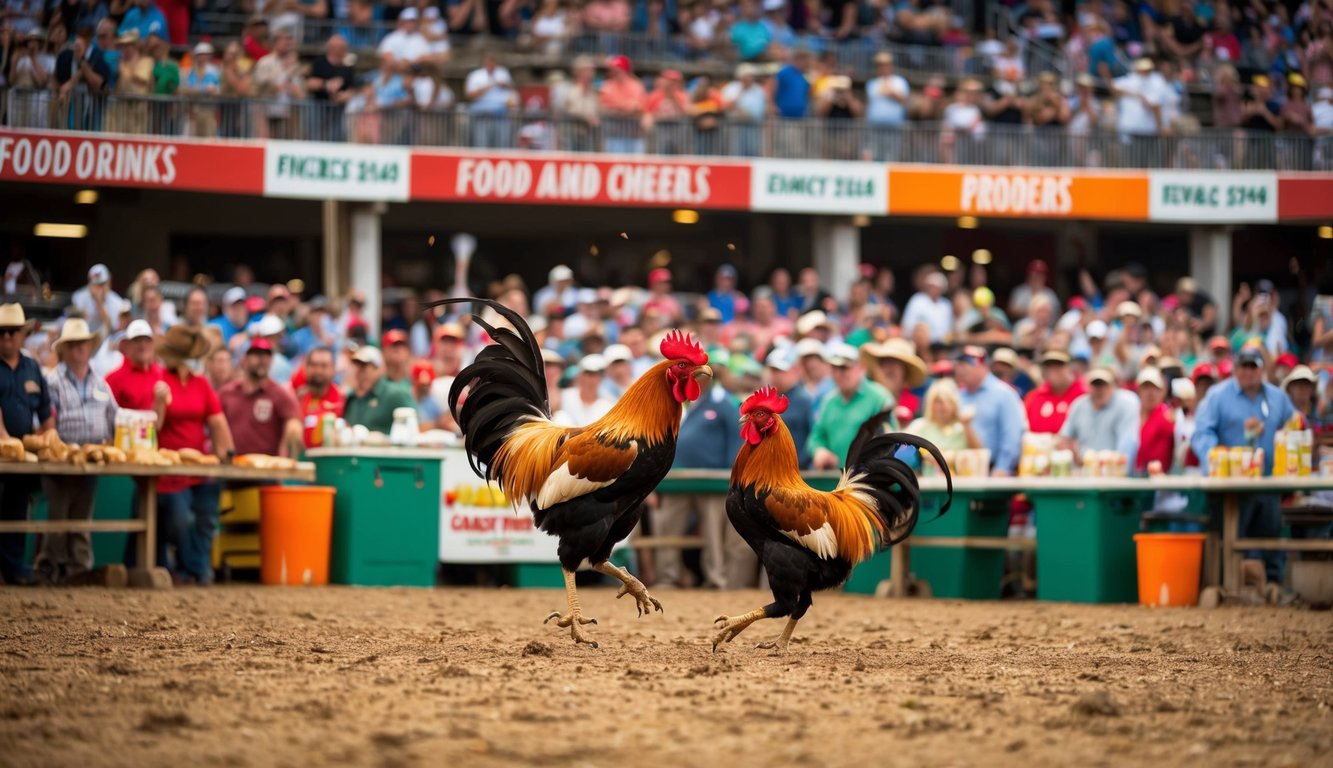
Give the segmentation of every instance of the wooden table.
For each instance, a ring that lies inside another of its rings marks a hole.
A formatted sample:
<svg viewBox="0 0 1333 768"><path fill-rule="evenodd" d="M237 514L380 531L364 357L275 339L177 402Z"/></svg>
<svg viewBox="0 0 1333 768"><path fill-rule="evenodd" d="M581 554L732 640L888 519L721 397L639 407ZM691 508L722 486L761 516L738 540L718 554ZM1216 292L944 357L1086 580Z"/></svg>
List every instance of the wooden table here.
<svg viewBox="0 0 1333 768"><path fill-rule="evenodd" d="M137 566L129 572L131 585L166 589L172 585L169 573L155 562L157 530L157 484L160 477L193 477L218 480L268 482L287 480L314 481L315 469L313 463L301 462L292 470L262 469L229 465L189 465L155 466L125 463L79 465L58 463L0 462L0 475L59 476L131 476L143 480L136 518L129 520L86 520L0 521L0 533L128 532L136 535Z"/></svg>

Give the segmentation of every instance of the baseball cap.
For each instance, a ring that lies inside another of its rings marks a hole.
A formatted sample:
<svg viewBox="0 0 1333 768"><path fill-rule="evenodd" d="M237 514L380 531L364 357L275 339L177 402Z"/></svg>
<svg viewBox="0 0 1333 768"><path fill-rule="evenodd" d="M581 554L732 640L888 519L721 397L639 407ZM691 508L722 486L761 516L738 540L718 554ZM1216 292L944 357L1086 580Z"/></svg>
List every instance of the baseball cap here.
<svg viewBox="0 0 1333 768"><path fill-rule="evenodd" d="M269 287L267 294L267 299L270 303L277 299L291 299L292 295L288 288L284 285L280 283L276 283Z"/></svg>
<svg viewBox="0 0 1333 768"><path fill-rule="evenodd" d="M633 358L631 350L625 344L612 344L603 351L602 355L607 365L617 362L631 362Z"/></svg>
<svg viewBox="0 0 1333 768"><path fill-rule="evenodd" d="M1122 301L1117 308L1116 315L1120 317L1126 316L1141 317L1142 313L1141 307L1137 302L1131 301Z"/></svg>
<svg viewBox="0 0 1333 768"><path fill-rule="evenodd" d="M1281 385L1284 390L1291 384L1295 382L1302 381L1308 382L1317 385L1317 378L1310 367L1302 364L1295 366L1291 372L1283 379Z"/></svg>
<svg viewBox="0 0 1333 768"><path fill-rule="evenodd" d="M1210 351L1219 350L1231 350L1231 345L1229 341L1225 336L1217 335L1208 340L1207 347Z"/></svg>
<svg viewBox="0 0 1333 768"><path fill-rule="evenodd" d="M953 354L952 359L956 362L963 362L973 364L984 365L987 361L987 354L985 348L975 345L965 345L959 349Z"/></svg>
<svg viewBox="0 0 1333 768"><path fill-rule="evenodd" d="M422 360L417 360L412 364L411 373L411 377L414 383L429 383L435 379L434 369L430 362Z"/></svg>
<svg viewBox="0 0 1333 768"><path fill-rule="evenodd" d="M1230 377L1234 370L1234 365L1231 359L1223 359L1217 363L1217 371L1219 379L1225 379Z"/></svg>
<svg viewBox="0 0 1333 768"><path fill-rule="evenodd" d="M1012 348L1002 347L995 350L991 357L992 363L999 363L1009 365L1010 367L1017 368L1019 364L1019 360L1017 354Z"/></svg>
<svg viewBox="0 0 1333 768"><path fill-rule="evenodd" d="M452 338L461 340L466 337L460 324L450 322L441 324L436 328L435 335L435 339Z"/></svg>
<svg viewBox="0 0 1333 768"><path fill-rule="evenodd" d="M1087 378L1089 383L1100 382L1113 386L1116 380L1114 374L1109 370L1105 368L1097 368L1090 371Z"/></svg>
<svg viewBox="0 0 1333 768"><path fill-rule="evenodd" d="M1071 361L1069 354L1063 350L1057 349L1048 349L1042 353L1038 362L1042 365L1053 364L1060 365L1069 364Z"/></svg>
<svg viewBox="0 0 1333 768"><path fill-rule="evenodd" d="M700 311L699 318L700 322L721 322L722 318L721 312L717 309L713 307L708 307Z"/></svg>
<svg viewBox="0 0 1333 768"><path fill-rule="evenodd" d="M1241 366L1248 365L1254 365L1261 368L1264 366L1264 359L1262 353L1258 348L1251 346L1247 346L1240 351L1236 359L1236 364Z"/></svg>
<svg viewBox="0 0 1333 768"><path fill-rule="evenodd" d="M145 319L137 319L130 322L125 332L124 338L130 340L140 338L153 338L153 333L150 325Z"/></svg>
<svg viewBox="0 0 1333 768"><path fill-rule="evenodd" d="M254 324L253 336L275 336L284 332L285 328L283 321L276 316L271 314L265 314L259 321Z"/></svg>
<svg viewBox="0 0 1333 768"><path fill-rule="evenodd" d="M648 282L650 285L658 282L670 282L673 278L671 271L665 268L657 268L650 271L648 275Z"/></svg>
<svg viewBox="0 0 1333 768"><path fill-rule="evenodd" d="M733 280L737 278L737 271L735 267L727 262L717 268L717 275L727 277Z"/></svg>
<svg viewBox="0 0 1333 768"><path fill-rule="evenodd" d="M607 360L603 355L596 353L591 353L583 357L579 364L579 372L598 373L603 372L607 366Z"/></svg>
<svg viewBox="0 0 1333 768"><path fill-rule="evenodd" d="M1196 382L1202 378L1207 378L1215 380L1217 377L1217 372L1211 364L1207 363L1200 363L1195 366L1191 373L1191 379Z"/></svg>
<svg viewBox="0 0 1333 768"><path fill-rule="evenodd" d="M954 365L952 361L947 359L936 360L930 367L929 370L930 375L934 377L948 377L954 375Z"/></svg>
<svg viewBox="0 0 1333 768"><path fill-rule="evenodd" d="M1257 282L1256 289L1257 293L1269 293L1276 290L1275 285L1270 279L1262 279Z"/></svg>
<svg viewBox="0 0 1333 768"><path fill-rule="evenodd" d="M1085 298L1081 296L1073 296L1067 303L1068 309L1081 311L1087 309L1089 306Z"/></svg>
<svg viewBox="0 0 1333 768"><path fill-rule="evenodd" d="M796 365L797 359L797 350L792 346L780 346L774 348L768 355L765 361L766 366L776 370L785 372L790 370Z"/></svg>
<svg viewBox="0 0 1333 768"><path fill-rule="evenodd" d="M1147 384L1151 384L1161 389L1165 390L1165 381L1159 369L1155 367L1144 367L1138 374L1136 378L1136 384L1140 386Z"/></svg>
<svg viewBox="0 0 1333 768"><path fill-rule="evenodd" d="M247 348L247 354L255 352L267 352L271 353L273 349L272 343L266 337L258 336L251 340Z"/></svg>
<svg viewBox="0 0 1333 768"><path fill-rule="evenodd" d="M366 364L378 368L383 366L383 358L379 349L369 345L359 347L352 357L353 363Z"/></svg>
<svg viewBox="0 0 1333 768"><path fill-rule="evenodd" d="M552 283L567 280L572 280L574 276L572 269L566 265L561 264L552 268L549 272L548 277L548 281Z"/></svg>
<svg viewBox="0 0 1333 768"><path fill-rule="evenodd" d="M562 366L566 364L566 358L556 351L548 348L543 348L541 351L543 363Z"/></svg>
<svg viewBox="0 0 1333 768"><path fill-rule="evenodd" d="M1195 385L1189 379L1181 378L1172 379L1171 386L1171 396L1181 400L1194 400L1197 396L1197 391Z"/></svg>
<svg viewBox="0 0 1333 768"><path fill-rule="evenodd" d="M409 6L400 13L398 19L401 21L407 20L405 21L417 20L419 17L419 13L416 7Z"/></svg>
<svg viewBox="0 0 1333 768"><path fill-rule="evenodd" d="M818 328L832 326L826 314L821 310L813 310L798 317L796 324L797 333L802 336L808 335Z"/></svg>
<svg viewBox="0 0 1333 768"><path fill-rule="evenodd" d="M1198 293L1198 285L1196 280L1189 276L1184 276L1179 278L1176 284L1176 291L1180 293Z"/></svg>
<svg viewBox="0 0 1333 768"><path fill-rule="evenodd" d="M817 356L822 358L824 355L824 347L823 343L816 339L810 338L799 340L795 346L795 352L798 359L810 356Z"/></svg>
<svg viewBox="0 0 1333 768"><path fill-rule="evenodd" d="M1275 357L1275 366L1284 366L1290 368L1294 368L1300 363L1299 359L1295 354L1288 352Z"/></svg>
<svg viewBox="0 0 1333 768"><path fill-rule="evenodd" d="M222 306L230 306L233 304L246 301L247 297L246 290L240 286L233 286L224 292L222 300Z"/></svg>
<svg viewBox="0 0 1333 768"><path fill-rule="evenodd" d="M1101 339L1107 337L1108 328L1107 324L1101 320L1094 320L1089 322L1085 330L1085 334L1090 338L1094 338Z"/></svg>
<svg viewBox="0 0 1333 768"><path fill-rule="evenodd" d="M824 358L826 362L835 367L840 367L847 366L855 362L859 356L857 349L849 344L843 343L839 343L830 346L824 353Z"/></svg>
<svg viewBox="0 0 1333 768"><path fill-rule="evenodd" d="M110 280L110 272L108 268L105 264L99 263L93 265L88 272L88 278L90 283L95 284L107 284Z"/></svg>
<svg viewBox="0 0 1333 768"><path fill-rule="evenodd" d="M395 344L408 344L408 336L406 332L400 329L391 329L383 334L381 340L381 348L386 348Z"/></svg>
<svg viewBox="0 0 1333 768"><path fill-rule="evenodd" d="M631 60L626 55L615 55L609 57L606 61L606 66L610 69L619 70L627 74L631 73Z"/></svg>
<svg viewBox="0 0 1333 768"><path fill-rule="evenodd" d="M263 296L248 296L245 300L245 304L248 311L252 313L262 312L265 308L267 304Z"/></svg>

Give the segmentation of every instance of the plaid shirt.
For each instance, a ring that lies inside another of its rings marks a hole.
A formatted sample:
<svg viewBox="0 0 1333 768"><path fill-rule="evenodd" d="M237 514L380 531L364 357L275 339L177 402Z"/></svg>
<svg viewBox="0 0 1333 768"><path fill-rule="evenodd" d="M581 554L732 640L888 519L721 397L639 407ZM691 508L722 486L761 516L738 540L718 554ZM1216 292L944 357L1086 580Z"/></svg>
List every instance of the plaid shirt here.
<svg viewBox="0 0 1333 768"><path fill-rule="evenodd" d="M56 431L60 438L68 443L80 444L110 442L114 435L116 414L118 406L105 380L90 370L85 381L79 382L62 361L47 378L52 404L56 412Z"/></svg>

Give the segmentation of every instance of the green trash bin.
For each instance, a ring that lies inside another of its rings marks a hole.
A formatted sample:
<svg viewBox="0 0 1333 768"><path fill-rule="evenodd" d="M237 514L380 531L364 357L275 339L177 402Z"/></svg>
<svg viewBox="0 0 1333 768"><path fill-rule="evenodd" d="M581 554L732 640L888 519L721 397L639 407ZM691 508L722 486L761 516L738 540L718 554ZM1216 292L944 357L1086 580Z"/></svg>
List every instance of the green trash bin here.
<svg viewBox="0 0 1333 768"><path fill-rule="evenodd" d="M131 520L135 514L134 506L137 499L134 479L128 476L108 475L99 478L94 503L93 520ZM123 532L103 532L92 534L92 544L94 567L123 563L125 559L126 542L130 534ZM31 520L48 520L48 506L44 494L39 490L34 494L31 516ZM36 553L38 535L29 535L26 544L26 562L32 563Z"/></svg>
<svg viewBox="0 0 1333 768"><path fill-rule="evenodd" d="M307 457L316 464L316 483L336 488L329 573L331 583L370 586L434 586L438 564L441 505L441 453L433 451L382 448L346 449L337 448L312 451Z"/></svg>
<svg viewBox="0 0 1333 768"><path fill-rule="evenodd" d="M1089 603L1120 603L1137 602L1137 566L1134 536L1140 529L1140 512L1151 498L1151 493L1106 491L1090 488L1028 491L1036 513L1037 541L1037 599L1042 600Z"/></svg>

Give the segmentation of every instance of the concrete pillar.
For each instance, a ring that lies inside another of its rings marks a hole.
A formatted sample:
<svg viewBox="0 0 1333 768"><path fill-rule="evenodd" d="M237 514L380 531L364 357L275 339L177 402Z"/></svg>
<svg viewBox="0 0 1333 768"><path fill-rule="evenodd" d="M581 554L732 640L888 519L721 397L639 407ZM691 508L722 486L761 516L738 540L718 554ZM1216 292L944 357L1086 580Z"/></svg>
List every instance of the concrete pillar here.
<svg viewBox="0 0 1333 768"><path fill-rule="evenodd" d="M343 296L347 288L347 277L349 269L349 229L347 205L338 201L328 200L322 202L322 233L321 248L323 283L319 290L326 296L332 299Z"/></svg>
<svg viewBox="0 0 1333 768"><path fill-rule="evenodd" d="M1218 315L1216 327L1225 329L1231 326L1230 310L1233 293L1232 286L1232 232L1229 226L1194 226L1190 232L1190 273L1198 283L1201 289L1212 297L1216 305Z"/></svg>
<svg viewBox="0 0 1333 768"><path fill-rule="evenodd" d="M861 261L860 244L860 229L853 225L850 217L828 216L814 216L812 220L812 239L813 263L826 290L841 301L847 298L852 284L859 276L859 265Z"/></svg>
<svg viewBox="0 0 1333 768"><path fill-rule="evenodd" d="M383 203L353 206L350 211L350 256L349 285L361 290L366 297L365 318L370 330L369 338L377 339L380 333L382 268L381 251L381 217L388 207Z"/></svg>

